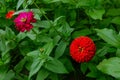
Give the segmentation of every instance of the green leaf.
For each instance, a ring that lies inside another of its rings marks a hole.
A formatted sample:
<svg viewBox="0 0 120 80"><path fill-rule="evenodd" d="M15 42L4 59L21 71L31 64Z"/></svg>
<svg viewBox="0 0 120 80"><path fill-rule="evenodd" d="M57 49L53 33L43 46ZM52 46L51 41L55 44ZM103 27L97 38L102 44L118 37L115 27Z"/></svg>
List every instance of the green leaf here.
<svg viewBox="0 0 120 80"><path fill-rule="evenodd" d="M96 52L97 55L101 57L108 53L109 47L108 46L104 46Z"/></svg>
<svg viewBox="0 0 120 80"><path fill-rule="evenodd" d="M32 43L27 40L23 40L19 45L19 49L21 54L24 56L28 53L32 51L30 50L33 50L34 47L33 44L30 44Z"/></svg>
<svg viewBox="0 0 120 80"><path fill-rule="evenodd" d="M59 2L61 0L43 0L45 4L46 3L49 4L50 3Z"/></svg>
<svg viewBox="0 0 120 80"><path fill-rule="evenodd" d="M100 77L99 77L95 80L112 80L110 79L106 79L106 77L102 76Z"/></svg>
<svg viewBox="0 0 120 80"><path fill-rule="evenodd" d="M39 42L49 42L53 40L47 35L43 34L42 35L38 35L36 41Z"/></svg>
<svg viewBox="0 0 120 80"><path fill-rule="evenodd" d="M9 49L13 49L17 46L16 45L15 41L11 40L9 41L7 41L6 44L6 48Z"/></svg>
<svg viewBox="0 0 120 80"><path fill-rule="evenodd" d="M74 67L73 67L72 63L69 58L63 57L65 58L60 58L60 60L64 65L66 68L68 72L70 72L74 71Z"/></svg>
<svg viewBox="0 0 120 80"><path fill-rule="evenodd" d="M48 76L50 74L49 71L43 68L38 72L36 80L45 80Z"/></svg>
<svg viewBox="0 0 120 80"><path fill-rule="evenodd" d="M54 73L50 74L50 78L49 76L50 80L59 80L59 78L57 74Z"/></svg>
<svg viewBox="0 0 120 80"><path fill-rule="evenodd" d="M57 45L59 41L59 40L62 38L58 35L54 37L53 40L53 45Z"/></svg>
<svg viewBox="0 0 120 80"><path fill-rule="evenodd" d="M83 73L84 75L85 73L86 72L88 67L87 63L81 63L81 67L80 65L81 70Z"/></svg>
<svg viewBox="0 0 120 80"><path fill-rule="evenodd" d="M4 79L2 80L13 80L15 75L15 74L11 69L10 72L9 70L7 74L6 74Z"/></svg>
<svg viewBox="0 0 120 80"><path fill-rule="evenodd" d="M118 48L116 52L116 56L119 57L120 57L120 49Z"/></svg>
<svg viewBox="0 0 120 80"><path fill-rule="evenodd" d="M36 34L31 31L27 33L27 35L31 40L35 40L36 38Z"/></svg>
<svg viewBox="0 0 120 80"><path fill-rule="evenodd" d="M22 5L25 0L19 0L17 3L16 9L18 10L21 5Z"/></svg>
<svg viewBox="0 0 120 80"><path fill-rule="evenodd" d="M53 46L53 41L48 42L45 46L44 44L43 48L44 51L43 54L51 55L50 54L53 49L54 45Z"/></svg>
<svg viewBox="0 0 120 80"><path fill-rule="evenodd" d="M38 21L32 25L42 28L50 28L51 25L49 21L45 20L41 20L43 21Z"/></svg>
<svg viewBox="0 0 120 80"><path fill-rule="evenodd" d="M6 38L9 40L13 39L14 40L16 36L15 33L9 28L7 26L5 32L6 30Z"/></svg>
<svg viewBox="0 0 120 80"><path fill-rule="evenodd" d="M74 4L76 2L73 0L60 0L64 3Z"/></svg>
<svg viewBox="0 0 120 80"><path fill-rule="evenodd" d="M5 76L6 78L7 69L8 71L8 66L0 66L0 79L3 80L4 80Z"/></svg>
<svg viewBox="0 0 120 80"><path fill-rule="evenodd" d="M111 44L111 45L116 47L119 48L120 48L120 42L118 38L118 35L116 34L115 33L112 29L108 29L107 28L103 29L95 29L97 33L98 36L100 37L109 44Z"/></svg>
<svg viewBox="0 0 120 80"><path fill-rule="evenodd" d="M59 74L67 73L68 73L68 72L62 63L63 62L58 61L60 60L54 59L53 60L47 61L44 66L45 68L55 73L61 73Z"/></svg>
<svg viewBox="0 0 120 80"><path fill-rule="evenodd" d="M90 72L86 75L87 77L96 78L96 76L97 76L95 72Z"/></svg>
<svg viewBox="0 0 120 80"><path fill-rule="evenodd" d="M70 25L66 22L65 21L61 27L60 27L58 31L60 31L64 36L64 37L68 38L67 37L71 35L71 33L74 29L70 27Z"/></svg>
<svg viewBox="0 0 120 80"><path fill-rule="evenodd" d="M56 26L59 24L63 23L65 20L65 16L61 16L57 18L56 18L53 23L55 27Z"/></svg>
<svg viewBox="0 0 120 80"><path fill-rule="evenodd" d="M84 36L92 34L91 30L87 29L84 29L76 31L72 34L73 39L74 38L81 36Z"/></svg>
<svg viewBox="0 0 120 80"><path fill-rule="evenodd" d="M39 57L39 53L40 54L42 53L38 50L35 50L30 52L26 55L35 59Z"/></svg>
<svg viewBox="0 0 120 80"><path fill-rule="evenodd" d="M2 55L2 61L5 63L3 64L8 64L10 62L11 58L10 53L6 52L6 53Z"/></svg>
<svg viewBox="0 0 120 80"><path fill-rule="evenodd" d="M111 22L112 23L120 25L120 17L114 17Z"/></svg>
<svg viewBox="0 0 120 80"><path fill-rule="evenodd" d="M91 10L86 10L86 14L92 18L96 20L97 19L103 20L102 19L102 17L105 12L105 10L103 9L97 9L99 10L95 9L89 9Z"/></svg>
<svg viewBox="0 0 120 80"><path fill-rule="evenodd" d="M40 58L38 58L34 60L31 66L29 75L29 79L40 70L40 69L44 63L45 62L44 58L42 61Z"/></svg>
<svg viewBox="0 0 120 80"><path fill-rule="evenodd" d="M105 59L101 62L98 64L97 68L104 73L112 76L116 78L120 79L120 58L116 57L111 57L113 58Z"/></svg>
<svg viewBox="0 0 120 80"><path fill-rule="evenodd" d="M2 35L0 38L1 38L0 43L0 51L4 52L5 50L6 52L6 46L5 39Z"/></svg>
<svg viewBox="0 0 120 80"><path fill-rule="evenodd" d="M76 6L77 7L89 6L90 5L88 0L79 0Z"/></svg>
<svg viewBox="0 0 120 80"><path fill-rule="evenodd" d="M24 65L26 61L26 57L22 59L14 68L14 69L17 73L21 73L20 72L23 68Z"/></svg>
<svg viewBox="0 0 120 80"><path fill-rule="evenodd" d="M120 8L115 9L117 8L115 8L111 9L111 8L107 11L106 15L109 16L119 16L120 14Z"/></svg>
<svg viewBox="0 0 120 80"><path fill-rule="evenodd" d="M27 0L27 4L29 5L34 3L33 2L36 0Z"/></svg>
<svg viewBox="0 0 120 80"><path fill-rule="evenodd" d="M21 32L16 36L17 43L18 42L25 38L26 36L26 34Z"/></svg>
<svg viewBox="0 0 120 80"><path fill-rule="evenodd" d="M5 1L3 0L1 0L0 3L4 5L5 3Z"/></svg>
<svg viewBox="0 0 120 80"><path fill-rule="evenodd" d="M63 41L61 41L58 45L58 46L55 51L55 58L58 58L62 56L67 46L67 43Z"/></svg>

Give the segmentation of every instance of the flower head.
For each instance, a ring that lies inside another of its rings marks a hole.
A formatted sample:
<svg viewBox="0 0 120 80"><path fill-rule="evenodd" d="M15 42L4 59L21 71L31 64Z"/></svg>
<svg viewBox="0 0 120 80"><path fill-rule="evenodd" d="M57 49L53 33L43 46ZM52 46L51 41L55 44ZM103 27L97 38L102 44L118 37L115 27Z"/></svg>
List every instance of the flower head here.
<svg viewBox="0 0 120 80"><path fill-rule="evenodd" d="M93 39L89 39L91 38L84 36L80 36L82 37L79 37L73 40L70 46L70 53L72 57L75 61L80 63L81 62L87 62L91 60L95 54L96 48L96 47L93 41L91 40Z"/></svg>
<svg viewBox="0 0 120 80"><path fill-rule="evenodd" d="M15 25L17 29L18 30L22 32L26 31L30 31L33 27L34 26L30 23L35 23L36 21L36 19L35 19L32 11L28 12L23 12L19 13L18 18L17 16L14 20Z"/></svg>
<svg viewBox="0 0 120 80"><path fill-rule="evenodd" d="M6 15L6 19L11 19L13 16L15 12L14 10L10 10Z"/></svg>

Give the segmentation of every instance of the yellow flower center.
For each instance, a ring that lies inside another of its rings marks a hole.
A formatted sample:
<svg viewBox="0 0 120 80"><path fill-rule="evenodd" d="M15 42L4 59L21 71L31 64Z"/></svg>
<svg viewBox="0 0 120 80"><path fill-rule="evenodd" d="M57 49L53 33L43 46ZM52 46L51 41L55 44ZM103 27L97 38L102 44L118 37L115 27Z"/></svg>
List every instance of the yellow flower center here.
<svg viewBox="0 0 120 80"><path fill-rule="evenodd" d="M78 47L78 51L81 52L83 52L83 48L82 47Z"/></svg>
<svg viewBox="0 0 120 80"><path fill-rule="evenodd" d="M24 22L28 19L25 18L22 18L21 21Z"/></svg>

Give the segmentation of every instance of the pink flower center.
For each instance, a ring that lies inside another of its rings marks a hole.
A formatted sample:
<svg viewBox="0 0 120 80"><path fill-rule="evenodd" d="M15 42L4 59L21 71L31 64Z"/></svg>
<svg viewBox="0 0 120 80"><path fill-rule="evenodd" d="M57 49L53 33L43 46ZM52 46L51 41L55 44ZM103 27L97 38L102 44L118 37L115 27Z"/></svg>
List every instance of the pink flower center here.
<svg viewBox="0 0 120 80"><path fill-rule="evenodd" d="M27 18L22 18L21 20L22 22L26 22Z"/></svg>

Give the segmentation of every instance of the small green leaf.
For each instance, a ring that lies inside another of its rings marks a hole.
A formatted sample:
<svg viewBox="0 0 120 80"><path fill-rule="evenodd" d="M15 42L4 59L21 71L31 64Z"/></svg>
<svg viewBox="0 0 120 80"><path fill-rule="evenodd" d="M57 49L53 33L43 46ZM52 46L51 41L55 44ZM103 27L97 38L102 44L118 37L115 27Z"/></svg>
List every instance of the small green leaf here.
<svg viewBox="0 0 120 80"><path fill-rule="evenodd" d="M85 73L86 72L88 67L87 63L81 63L81 67L80 65L81 70L83 73L84 75Z"/></svg>
<svg viewBox="0 0 120 80"><path fill-rule="evenodd" d="M116 52L116 56L119 57L120 57L120 48L118 48Z"/></svg>
<svg viewBox="0 0 120 80"><path fill-rule="evenodd" d="M53 45L57 45L57 44L61 38L58 34L57 37L56 35L53 39Z"/></svg>
<svg viewBox="0 0 120 80"><path fill-rule="evenodd" d="M16 9L18 10L21 5L22 5L25 0L20 0L17 2L17 6Z"/></svg>
<svg viewBox="0 0 120 80"><path fill-rule="evenodd" d="M114 17L111 22L112 23L120 25L120 17Z"/></svg>
<svg viewBox="0 0 120 80"><path fill-rule="evenodd" d="M29 5L34 3L33 2L36 0L27 0L27 4Z"/></svg>
<svg viewBox="0 0 120 80"><path fill-rule="evenodd" d="M54 59L53 60L47 61L45 65L44 66L45 68L55 73L62 73L60 74L64 73L68 73L68 72L62 63L63 62L58 61L60 60Z"/></svg>
<svg viewBox="0 0 120 80"><path fill-rule="evenodd" d="M45 80L48 76L50 73L49 71L43 68L38 72L36 80Z"/></svg>
<svg viewBox="0 0 120 80"><path fill-rule="evenodd" d="M59 80L59 78L57 74L53 73L52 73L49 78L51 79L49 80Z"/></svg>
<svg viewBox="0 0 120 80"><path fill-rule="evenodd" d="M0 43L0 51L4 52L5 50L6 52L6 46L5 39L2 35L0 38L1 38Z"/></svg>
<svg viewBox="0 0 120 80"><path fill-rule="evenodd" d="M24 65L26 61L26 57L22 59L14 68L14 70L18 73L22 70Z"/></svg>
<svg viewBox="0 0 120 80"><path fill-rule="evenodd" d="M14 39L16 35L15 34L10 28L6 27L6 31L5 29L6 33L6 38L9 40Z"/></svg>
<svg viewBox="0 0 120 80"><path fill-rule="evenodd" d="M26 34L21 32L16 36L17 43L18 42L25 38L26 36Z"/></svg>
<svg viewBox="0 0 120 80"><path fill-rule="evenodd" d="M50 28L51 25L49 21L45 20L39 21L41 20L38 21L32 25L42 28Z"/></svg>
<svg viewBox="0 0 120 80"><path fill-rule="evenodd" d="M6 74L4 79L2 80L13 80L15 75L15 74L11 69L10 72L9 70L7 74Z"/></svg>
<svg viewBox="0 0 120 80"><path fill-rule="evenodd" d="M39 42L49 42L53 40L47 35L41 34L43 35L38 35L36 41Z"/></svg>
<svg viewBox="0 0 120 80"><path fill-rule="evenodd" d="M56 25L63 23L65 20L65 16L61 16L55 19L53 24L55 25L53 26L58 26Z"/></svg>
<svg viewBox="0 0 120 80"><path fill-rule="evenodd" d="M120 8L116 8L118 9L114 8L110 9L112 8L108 9L108 11L106 13L107 16L119 16L120 14Z"/></svg>
<svg viewBox="0 0 120 80"><path fill-rule="evenodd" d="M67 43L62 41L61 41L55 51L55 58L58 58L62 56L67 46Z"/></svg>
<svg viewBox="0 0 120 80"><path fill-rule="evenodd" d="M66 22L65 21L61 27L60 27L58 31L59 31L65 36L63 37L67 37L71 35L71 33L74 29L70 27L70 25Z"/></svg>
<svg viewBox="0 0 120 80"><path fill-rule="evenodd" d="M11 58L10 53L6 52L6 53L2 55L2 61L5 63L3 64L8 64L10 62Z"/></svg>
<svg viewBox="0 0 120 80"><path fill-rule="evenodd" d="M97 9L99 10L95 9L89 9L91 10L86 10L86 14L90 16L92 18L96 20L97 19L103 20L102 19L102 17L105 12L105 10L103 9Z"/></svg>
<svg viewBox="0 0 120 80"><path fill-rule="evenodd" d="M120 79L120 58L116 57L111 57L113 58L105 59L101 62L98 64L97 68L104 73L105 73L114 77Z"/></svg>
<svg viewBox="0 0 120 80"><path fill-rule="evenodd" d="M17 46L16 45L15 41L11 40L10 41L6 41L6 45L7 49L13 49Z"/></svg>
<svg viewBox="0 0 120 80"><path fill-rule="evenodd" d="M108 53L109 46L108 48L108 46L104 46L96 52L97 55L101 57Z"/></svg>
<svg viewBox="0 0 120 80"><path fill-rule="evenodd" d="M74 4L76 2L73 0L60 0L64 3Z"/></svg>
<svg viewBox="0 0 120 80"><path fill-rule="evenodd" d="M120 48L120 40L119 42L118 36L112 29L108 29L107 28L103 29L95 29L97 33L98 36L100 37L109 44L111 44L111 45L116 47L119 48Z"/></svg>
<svg viewBox="0 0 120 80"><path fill-rule="evenodd" d="M0 79L3 80L4 80L4 79L6 76L8 70L8 66L2 65L4 66L0 66Z"/></svg>
<svg viewBox="0 0 120 80"><path fill-rule="evenodd" d="M43 0L45 4L46 2L47 4L57 2L61 0Z"/></svg>
<svg viewBox="0 0 120 80"><path fill-rule="evenodd" d="M27 33L27 35L31 40L35 40L36 38L36 34L35 34L31 31Z"/></svg>
<svg viewBox="0 0 120 80"><path fill-rule="evenodd" d="M77 7L89 6L90 4L89 5L89 0L79 0L76 6Z"/></svg>
<svg viewBox="0 0 120 80"><path fill-rule="evenodd" d="M35 74L39 71L43 64L44 64L45 60L40 60L42 59L38 58L34 60L31 66L29 75L29 79Z"/></svg>
<svg viewBox="0 0 120 80"><path fill-rule="evenodd" d="M72 34L73 39L74 38L81 36L84 36L92 34L91 30L87 29L84 29L76 31Z"/></svg>
<svg viewBox="0 0 120 80"><path fill-rule="evenodd" d="M95 72L90 72L86 75L87 77L96 78L96 76L97 76Z"/></svg>
<svg viewBox="0 0 120 80"><path fill-rule="evenodd" d="M43 54L45 54L50 55L50 54L53 49L54 45L53 46L53 41L48 42L46 45L43 46L44 51Z"/></svg>
<svg viewBox="0 0 120 80"><path fill-rule="evenodd" d="M31 57L35 59L39 57L40 51L39 50L35 50L30 52L26 55L30 57Z"/></svg>
<svg viewBox="0 0 120 80"><path fill-rule="evenodd" d="M0 59L0 66L5 64L3 62L3 61Z"/></svg>
<svg viewBox="0 0 120 80"><path fill-rule="evenodd" d="M73 67L72 63L69 58L63 57L65 58L60 58L60 60L64 65L66 68L68 72L70 72L74 71L74 67Z"/></svg>

